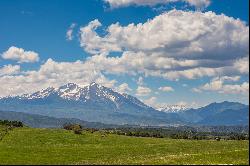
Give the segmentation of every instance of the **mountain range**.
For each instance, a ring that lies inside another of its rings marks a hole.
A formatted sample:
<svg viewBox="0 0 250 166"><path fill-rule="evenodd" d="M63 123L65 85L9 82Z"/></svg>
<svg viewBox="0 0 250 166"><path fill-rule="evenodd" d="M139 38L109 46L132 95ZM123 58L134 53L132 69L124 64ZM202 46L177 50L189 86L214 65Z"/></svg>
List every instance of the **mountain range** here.
<svg viewBox="0 0 250 166"><path fill-rule="evenodd" d="M26 94L18 96L13 96L5 97L0 99L0 111L9 112L17 112L56 118L78 119L82 121L95 122L107 124L124 125L157 126L182 125L248 125L249 119L249 106L243 104L230 102L217 103L213 103L207 106L197 109L188 109L184 107L174 107L174 109L166 108L159 111L145 104L137 98L127 94L121 94L111 89L100 85L96 83L91 83L90 85L83 87L73 83L69 83L58 88L51 87L31 94Z"/></svg>

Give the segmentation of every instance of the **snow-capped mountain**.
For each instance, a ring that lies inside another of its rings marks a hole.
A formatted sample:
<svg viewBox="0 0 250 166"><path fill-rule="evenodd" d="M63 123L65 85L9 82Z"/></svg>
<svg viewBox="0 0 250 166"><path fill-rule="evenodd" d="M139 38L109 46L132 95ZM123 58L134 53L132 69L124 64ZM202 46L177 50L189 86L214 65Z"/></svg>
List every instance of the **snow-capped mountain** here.
<svg viewBox="0 0 250 166"><path fill-rule="evenodd" d="M0 100L0 106L1 110L31 113L48 116L52 116L60 118L76 118L87 121L114 124L125 124L148 125L166 125L173 122L181 122L177 115L168 115L164 112L160 112L149 106L148 106L135 97L127 94L121 94L109 88L100 85L96 83L91 83L90 85L83 87L73 83L69 83L58 88L49 87L49 88L30 94L12 97L7 97Z"/></svg>
<svg viewBox="0 0 250 166"><path fill-rule="evenodd" d="M101 103L103 102L107 104L113 105L118 109L124 102L128 102L132 103L137 106L142 108L149 109L150 107L146 105L136 98L127 94L120 94L116 92L109 88L100 85L96 83L92 83L89 85L84 87L80 87L79 85L73 83L69 83L58 88L49 87L49 88L30 94L26 94L19 96L14 97L23 100L46 99L51 96L60 98L63 100L74 101L78 102L91 103Z"/></svg>
<svg viewBox="0 0 250 166"><path fill-rule="evenodd" d="M166 105L168 106L161 107L156 110L167 113L177 113L187 111L189 108L187 106L183 105Z"/></svg>

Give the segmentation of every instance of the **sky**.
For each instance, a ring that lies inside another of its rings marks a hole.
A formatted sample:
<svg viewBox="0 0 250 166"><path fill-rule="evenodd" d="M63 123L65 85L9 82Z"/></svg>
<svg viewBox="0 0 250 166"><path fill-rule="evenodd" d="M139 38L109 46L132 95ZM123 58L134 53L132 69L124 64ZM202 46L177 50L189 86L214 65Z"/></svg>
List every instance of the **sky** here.
<svg viewBox="0 0 250 166"><path fill-rule="evenodd" d="M72 82L84 86L93 82L112 88L118 92L131 94L148 104L154 107L177 104L192 107L203 106L213 102L232 101L248 104L249 96L249 0L243 0L120 0L0 0L0 97L20 95L26 93L31 93L49 87L57 87Z"/></svg>

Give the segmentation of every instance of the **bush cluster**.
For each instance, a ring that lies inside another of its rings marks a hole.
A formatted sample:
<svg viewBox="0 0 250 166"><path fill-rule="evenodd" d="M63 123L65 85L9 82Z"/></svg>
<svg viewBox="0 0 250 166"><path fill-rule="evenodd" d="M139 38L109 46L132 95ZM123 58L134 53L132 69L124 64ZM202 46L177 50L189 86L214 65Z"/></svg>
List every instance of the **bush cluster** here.
<svg viewBox="0 0 250 166"><path fill-rule="evenodd" d="M82 134L83 127L81 125L77 124L66 124L62 127L66 130L71 130L76 134Z"/></svg>
<svg viewBox="0 0 250 166"><path fill-rule="evenodd" d="M220 141L221 139L228 140L249 140L249 134L247 133L231 133L211 132L203 132L191 131L189 130L183 131L171 129L167 129L143 128L120 128L118 129L106 129L105 132L110 134L114 134L130 136L139 137L149 137L162 138L181 139L200 140L215 140Z"/></svg>

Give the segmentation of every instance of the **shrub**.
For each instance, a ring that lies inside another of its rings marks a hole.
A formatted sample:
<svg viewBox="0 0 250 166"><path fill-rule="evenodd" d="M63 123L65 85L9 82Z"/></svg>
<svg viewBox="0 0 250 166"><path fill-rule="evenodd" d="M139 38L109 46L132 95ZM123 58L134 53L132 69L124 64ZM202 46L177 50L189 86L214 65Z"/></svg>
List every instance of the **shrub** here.
<svg viewBox="0 0 250 166"><path fill-rule="evenodd" d="M62 127L67 130L71 130L74 131L75 134L82 134L82 129L83 127L81 125L77 124L66 124Z"/></svg>
<svg viewBox="0 0 250 166"><path fill-rule="evenodd" d="M78 124L65 124L63 127L64 129L69 130L77 130L82 129L82 126Z"/></svg>
<svg viewBox="0 0 250 166"><path fill-rule="evenodd" d="M78 135L82 134L82 130L73 130L75 134L80 134Z"/></svg>

